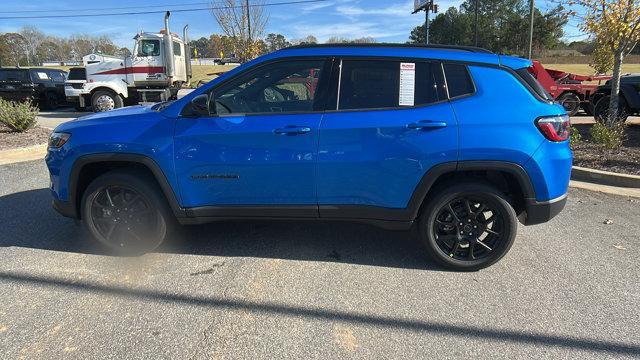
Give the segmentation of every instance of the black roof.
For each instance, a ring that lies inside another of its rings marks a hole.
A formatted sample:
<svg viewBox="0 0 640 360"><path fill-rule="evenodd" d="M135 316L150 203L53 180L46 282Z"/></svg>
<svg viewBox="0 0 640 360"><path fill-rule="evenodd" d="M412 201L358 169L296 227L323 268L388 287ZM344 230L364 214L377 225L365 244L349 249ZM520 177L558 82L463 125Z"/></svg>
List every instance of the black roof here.
<svg viewBox="0 0 640 360"><path fill-rule="evenodd" d="M493 52L483 48L471 46L445 45L437 44L432 44L428 45L420 44L394 43L325 43L323 44L306 44L296 45L285 48L286 49L322 48L327 47L375 47L418 48L431 49L446 50L467 51L471 52L492 54Z"/></svg>

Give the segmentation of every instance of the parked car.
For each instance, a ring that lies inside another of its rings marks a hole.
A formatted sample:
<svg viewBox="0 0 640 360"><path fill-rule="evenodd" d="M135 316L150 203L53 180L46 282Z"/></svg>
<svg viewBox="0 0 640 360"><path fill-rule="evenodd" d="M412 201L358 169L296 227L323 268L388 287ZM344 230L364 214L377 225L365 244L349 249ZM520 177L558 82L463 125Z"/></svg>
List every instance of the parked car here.
<svg viewBox="0 0 640 360"><path fill-rule="evenodd" d="M491 265L503 257L514 243L518 220L527 226L548 221L564 208L573 157L568 142L570 121L562 106L554 102L529 72L529 60L494 54L479 48L446 46L358 45L296 46L268 54L228 72L181 99L149 106L136 106L84 117L58 126L51 137L46 162L50 172L54 208L62 214L80 220L94 239L113 250L149 251L170 237L176 225L235 219L344 220L363 222L389 229L407 230L416 225L428 253L440 264L456 270L475 270Z"/></svg>
<svg viewBox="0 0 640 360"><path fill-rule="evenodd" d="M628 74L621 76L620 82L619 100L618 113L618 117L624 121L629 116L640 113L640 74ZM609 113L609 105L611 97L611 81L609 80L603 85L598 87L591 97L591 103L595 104L594 113L596 120L601 121L605 120Z"/></svg>
<svg viewBox="0 0 640 360"><path fill-rule="evenodd" d="M0 97L6 100L19 101L31 101L42 109L52 110L65 103L64 85L67 74L64 70L41 68L0 68Z"/></svg>

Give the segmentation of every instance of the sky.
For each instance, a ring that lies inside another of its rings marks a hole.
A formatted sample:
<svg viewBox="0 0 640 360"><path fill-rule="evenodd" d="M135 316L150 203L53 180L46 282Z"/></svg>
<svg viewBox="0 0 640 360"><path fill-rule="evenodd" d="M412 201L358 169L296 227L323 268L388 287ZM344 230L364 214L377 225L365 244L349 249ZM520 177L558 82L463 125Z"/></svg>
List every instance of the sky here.
<svg viewBox="0 0 640 360"><path fill-rule="evenodd" d="M322 42L333 36L349 38L364 37L373 37L379 42L407 42L411 30L416 26L424 23L424 12L412 14L413 0L329 0L321 2L275 6L268 7L269 19L265 33L281 33L289 39L302 38L312 34ZM110 36L117 45L131 48L133 44L133 36L139 31L157 32L163 25L163 14L143 14L143 15L52 19L0 19L0 33L16 31L25 25L34 25L47 34L59 36L68 36L75 33L84 33ZM86 4L83 8L94 8L141 7L134 9L115 9L110 12L165 10L172 10L205 7L213 1L201 0L138 0L134 1L112 0L103 0L99 2L79 2L75 0L2 0L3 5L0 9L0 17L11 16L32 16L43 15L104 13L105 11L81 11L77 4ZM171 22L172 31L179 33L185 24L189 24L191 39L222 32L212 15L207 10L197 12L173 12ZM576 40L583 37L573 21L565 27L566 40ZM436 0L441 12L451 6L458 7L463 0ZM546 0L535 4L544 10L550 8L554 5ZM268 3L280 2L284 0L263 0ZM32 12L10 13L13 11L30 11Z"/></svg>

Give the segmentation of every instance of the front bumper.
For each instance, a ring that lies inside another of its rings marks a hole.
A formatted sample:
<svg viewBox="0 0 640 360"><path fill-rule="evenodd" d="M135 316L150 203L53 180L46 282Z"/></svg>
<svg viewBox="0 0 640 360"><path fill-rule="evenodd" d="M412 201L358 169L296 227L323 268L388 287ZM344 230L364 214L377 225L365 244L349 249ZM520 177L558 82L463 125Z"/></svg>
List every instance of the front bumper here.
<svg viewBox="0 0 640 360"><path fill-rule="evenodd" d="M566 204L567 198L566 192L564 195L548 201L537 201L534 199L527 199L525 205L525 212L521 216L520 221L525 225L534 225L546 222L550 220L562 211Z"/></svg>

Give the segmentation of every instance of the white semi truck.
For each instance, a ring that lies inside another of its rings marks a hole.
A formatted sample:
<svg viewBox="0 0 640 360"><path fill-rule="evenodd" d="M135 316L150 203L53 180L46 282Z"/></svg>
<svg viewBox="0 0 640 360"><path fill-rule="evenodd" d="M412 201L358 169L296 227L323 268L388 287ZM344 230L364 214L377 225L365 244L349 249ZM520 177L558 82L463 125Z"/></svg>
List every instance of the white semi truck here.
<svg viewBox="0 0 640 360"><path fill-rule="evenodd" d="M191 63L187 32L188 25L184 27L182 40L178 35L170 32L169 23L170 12L167 12L164 19L164 29L157 33L139 33L134 37L135 43L132 55L124 58L99 54L91 54L83 57L83 67L72 68L65 86L65 94L68 102L74 103L78 110L91 109L96 112L107 111L127 105L137 104L143 102L158 102L175 98L179 89L184 85L188 85L191 77Z"/></svg>

